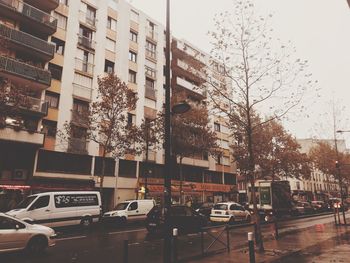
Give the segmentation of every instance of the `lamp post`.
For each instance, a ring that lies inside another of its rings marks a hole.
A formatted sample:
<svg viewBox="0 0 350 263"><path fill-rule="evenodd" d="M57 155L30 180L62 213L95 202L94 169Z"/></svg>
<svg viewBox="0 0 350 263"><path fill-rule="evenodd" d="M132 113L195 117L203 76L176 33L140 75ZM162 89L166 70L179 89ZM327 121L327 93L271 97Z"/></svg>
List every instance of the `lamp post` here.
<svg viewBox="0 0 350 263"><path fill-rule="evenodd" d="M335 146L336 154L337 159L335 164L336 168L336 172L337 174L340 191L341 199L341 203L343 219L345 225L347 224L346 221L345 211L344 202L343 190L342 181L341 170L339 160L339 155L338 151L336 134L339 133L350 132L350 131L338 130L337 130L335 134L335 139L334 137L335 142ZM339 219L339 224L340 222L340 217Z"/></svg>

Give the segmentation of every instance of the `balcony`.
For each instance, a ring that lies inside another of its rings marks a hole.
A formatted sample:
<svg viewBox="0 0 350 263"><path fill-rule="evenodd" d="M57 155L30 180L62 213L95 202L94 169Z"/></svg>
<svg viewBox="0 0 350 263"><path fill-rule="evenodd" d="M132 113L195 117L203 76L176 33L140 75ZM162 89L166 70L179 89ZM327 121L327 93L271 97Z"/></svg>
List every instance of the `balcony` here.
<svg viewBox="0 0 350 263"><path fill-rule="evenodd" d="M83 72L92 76L93 74L94 65L85 61L82 60L78 58L75 58L75 69L81 72Z"/></svg>
<svg viewBox="0 0 350 263"><path fill-rule="evenodd" d="M92 89L88 87L83 86L75 83L73 83L73 95L77 97L85 99L91 101L92 99Z"/></svg>
<svg viewBox="0 0 350 263"><path fill-rule="evenodd" d="M155 30L150 27L146 27L146 37L149 39L155 41L153 42L157 42L158 37L158 33L154 31Z"/></svg>
<svg viewBox="0 0 350 263"><path fill-rule="evenodd" d="M194 92L201 95L202 96L206 97L206 89L202 87L200 87L182 78L178 77L177 76L176 82L177 80L177 85L178 85Z"/></svg>
<svg viewBox="0 0 350 263"><path fill-rule="evenodd" d="M96 21L97 21L95 17L91 17L87 16L87 14L81 11L79 13L79 21L83 24L95 30L96 30Z"/></svg>
<svg viewBox="0 0 350 263"><path fill-rule="evenodd" d="M152 88L154 87L145 86L145 97L152 100L156 100L156 89Z"/></svg>
<svg viewBox="0 0 350 263"><path fill-rule="evenodd" d="M21 129L17 129L17 127L7 126L6 127L0 128L0 140L4 141L8 141L20 143L26 143L36 145L40 147L44 144L44 140L45 136L43 133L41 133L34 131L30 131Z"/></svg>
<svg viewBox="0 0 350 263"><path fill-rule="evenodd" d="M75 125L81 127L88 127L89 125L89 119L88 112L84 112L73 110L72 111L71 122Z"/></svg>
<svg viewBox="0 0 350 263"><path fill-rule="evenodd" d="M82 35L78 34L78 44L86 48L91 49L95 49L95 41L94 41L91 39Z"/></svg>
<svg viewBox="0 0 350 263"><path fill-rule="evenodd" d="M50 11L56 9L59 5L59 0L26 0L26 4L27 3L31 5L41 9L49 12Z"/></svg>
<svg viewBox="0 0 350 263"><path fill-rule="evenodd" d="M7 78L9 78L15 83L26 86L32 86L38 89L45 89L50 86L51 80L51 75L49 71L24 63L9 57L1 56L0 54L0 76Z"/></svg>
<svg viewBox="0 0 350 263"><path fill-rule="evenodd" d="M70 138L69 141L68 148L68 152L72 153L83 154L88 154L88 149L87 151L88 145L88 143L86 139L84 138Z"/></svg>
<svg viewBox="0 0 350 263"><path fill-rule="evenodd" d="M147 58L149 58L153 60L156 60L157 58L157 54L155 50L153 50L146 48L146 53L145 53Z"/></svg>
<svg viewBox="0 0 350 263"><path fill-rule="evenodd" d="M2 24L0 24L0 36L14 44L13 46L19 49L19 50L26 51L28 48L34 51L34 55L38 56L47 61L51 60L54 57L55 47L54 45L50 43L38 38L24 32L13 29Z"/></svg>
<svg viewBox="0 0 350 263"><path fill-rule="evenodd" d="M0 15L11 18L12 19L21 21L26 26L31 28L36 31L46 34L51 35L56 31L57 27L57 20L49 14L45 12L19 0L0 0Z"/></svg>
<svg viewBox="0 0 350 263"><path fill-rule="evenodd" d="M154 81L156 78L156 70L151 68L147 66L145 66L145 75L148 77L152 78Z"/></svg>

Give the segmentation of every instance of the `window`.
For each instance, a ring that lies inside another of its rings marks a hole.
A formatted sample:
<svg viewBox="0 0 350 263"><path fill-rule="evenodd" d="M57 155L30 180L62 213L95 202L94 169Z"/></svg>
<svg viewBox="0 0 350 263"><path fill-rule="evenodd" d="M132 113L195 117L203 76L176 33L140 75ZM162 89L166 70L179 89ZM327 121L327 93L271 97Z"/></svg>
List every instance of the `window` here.
<svg viewBox="0 0 350 263"><path fill-rule="evenodd" d="M148 87L154 89L155 85L155 81L151 79L147 78L146 79L146 87Z"/></svg>
<svg viewBox="0 0 350 263"><path fill-rule="evenodd" d="M136 202L132 202L129 207L128 210L131 211L139 209L138 208L138 203Z"/></svg>
<svg viewBox="0 0 350 263"><path fill-rule="evenodd" d="M137 73L131 70L129 70L129 77L128 81L131 83L136 83L136 77Z"/></svg>
<svg viewBox="0 0 350 263"><path fill-rule="evenodd" d="M137 62L137 54L135 52L131 51L129 51L129 60L135 63Z"/></svg>
<svg viewBox="0 0 350 263"><path fill-rule="evenodd" d="M132 31L130 31L130 40L136 43L139 41L137 41L138 37L138 34L136 32Z"/></svg>
<svg viewBox="0 0 350 263"><path fill-rule="evenodd" d="M105 65L104 72L111 74L114 73L114 63L108 60L105 60Z"/></svg>
<svg viewBox="0 0 350 263"><path fill-rule="evenodd" d="M73 107L73 111L80 113L84 113L88 112L89 108L89 103L87 102L75 99L74 98Z"/></svg>
<svg viewBox="0 0 350 263"><path fill-rule="evenodd" d="M95 25L96 10L90 6L87 5L86 14L86 20L89 24L94 25Z"/></svg>
<svg viewBox="0 0 350 263"><path fill-rule="evenodd" d="M155 59L156 57L156 46L155 44L150 42L151 41L146 41L146 54L147 56Z"/></svg>
<svg viewBox="0 0 350 263"><path fill-rule="evenodd" d="M128 113L128 123L129 125L137 123L136 122L136 115L134 114Z"/></svg>
<svg viewBox="0 0 350 263"><path fill-rule="evenodd" d="M221 143L222 148L227 149L229 149L229 142L225 140L222 140Z"/></svg>
<svg viewBox="0 0 350 263"><path fill-rule="evenodd" d="M156 78L156 70L150 67L146 66L145 67L145 75L152 78Z"/></svg>
<svg viewBox="0 0 350 263"><path fill-rule="evenodd" d="M49 63L48 68L48 69L51 73L51 76L52 78L60 81L62 77L62 67L51 63Z"/></svg>
<svg viewBox="0 0 350 263"><path fill-rule="evenodd" d="M220 132L220 124L218 123L214 123L214 130L218 132Z"/></svg>
<svg viewBox="0 0 350 263"><path fill-rule="evenodd" d="M57 109L59 105L59 94L54 93L49 91L46 91L45 96L45 101L48 102L48 106L51 108L55 108Z"/></svg>
<svg viewBox="0 0 350 263"><path fill-rule="evenodd" d="M108 17L107 20L107 28L111 30L116 31L117 25L117 21L114 19L110 17Z"/></svg>
<svg viewBox="0 0 350 263"><path fill-rule="evenodd" d="M139 19L139 15L136 11L132 10L131 9L130 19L135 22L138 23Z"/></svg>
<svg viewBox="0 0 350 263"><path fill-rule="evenodd" d="M221 131L222 133L229 134L229 128L227 126L221 125Z"/></svg>
<svg viewBox="0 0 350 263"><path fill-rule="evenodd" d="M5 216L0 216L0 229L2 230L11 229L15 229L17 224L19 227L20 228L25 228L25 226L21 223L17 221L12 219L13 218L3 217Z"/></svg>
<svg viewBox="0 0 350 263"><path fill-rule="evenodd" d="M57 122L43 119L42 122L42 132L46 134L46 136L50 137L54 137L56 136L57 126Z"/></svg>
<svg viewBox="0 0 350 263"><path fill-rule="evenodd" d="M54 37L52 37L51 40L51 42L55 44L56 48L55 46L55 51L57 54L64 55L65 42L61 40Z"/></svg>
<svg viewBox="0 0 350 263"><path fill-rule="evenodd" d="M230 165L230 162L229 157L223 156L222 159L222 164L225 165Z"/></svg>
<svg viewBox="0 0 350 263"><path fill-rule="evenodd" d="M29 210L33 210L46 207L49 205L50 196L46 195L48 196L42 196L38 198L35 202L29 209Z"/></svg>
<svg viewBox="0 0 350 263"><path fill-rule="evenodd" d="M57 27L62 29L65 30L66 30L67 26L67 17L64 16L56 12L54 12L53 15L57 20Z"/></svg>
<svg viewBox="0 0 350 263"><path fill-rule="evenodd" d="M111 51L114 52L115 52L116 44L117 43L113 40L108 38L106 38L106 49Z"/></svg>

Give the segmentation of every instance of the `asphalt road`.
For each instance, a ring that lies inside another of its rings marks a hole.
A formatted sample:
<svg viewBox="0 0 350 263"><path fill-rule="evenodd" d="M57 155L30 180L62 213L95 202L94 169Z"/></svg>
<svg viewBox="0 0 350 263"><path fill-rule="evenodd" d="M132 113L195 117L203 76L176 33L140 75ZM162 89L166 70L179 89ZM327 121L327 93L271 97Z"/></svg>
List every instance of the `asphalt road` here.
<svg viewBox="0 0 350 263"><path fill-rule="evenodd" d="M56 242L56 246L39 255L30 256L22 252L12 253L0 255L0 263L91 263L112 263L123 262L123 241L128 239L129 243L128 250L129 262L162 262L162 255L163 241L160 237L148 235L146 229L141 225L134 224L126 226L122 228L103 228L100 226L96 226L89 230L74 228L57 229L58 237ZM292 219L284 221L278 223L279 233L283 233L317 225L328 223L333 221L333 215L322 215L320 216L300 219ZM180 236L177 243L178 249L178 258L184 258L197 255L201 253L202 246L200 233ZM227 241L227 233L222 225L209 230L203 233L203 250L210 252L224 248ZM229 232L229 241L231 249L246 246L247 232L253 231L253 226L231 229ZM275 233L273 225L262 225L263 234L265 238L272 237ZM209 247L213 240L219 236L220 241L214 242L210 249Z"/></svg>

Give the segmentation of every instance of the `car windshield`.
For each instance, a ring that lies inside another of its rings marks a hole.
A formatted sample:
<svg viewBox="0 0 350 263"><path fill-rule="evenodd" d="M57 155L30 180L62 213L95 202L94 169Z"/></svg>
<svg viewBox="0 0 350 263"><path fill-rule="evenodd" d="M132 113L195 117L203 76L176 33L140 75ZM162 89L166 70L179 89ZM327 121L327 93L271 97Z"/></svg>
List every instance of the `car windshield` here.
<svg viewBox="0 0 350 263"><path fill-rule="evenodd" d="M229 207L225 204L217 204L215 205L214 206L214 210L227 210L228 208Z"/></svg>
<svg viewBox="0 0 350 263"><path fill-rule="evenodd" d="M35 195L33 196L29 196L19 203L15 208L16 209L20 209L27 208L33 201L33 200L37 198L37 196Z"/></svg>
<svg viewBox="0 0 350 263"><path fill-rule="evenodd" d="M115 208L115 210L125 210L129 204L129 202L125 202L123 203L119 203Z"/></svg>

